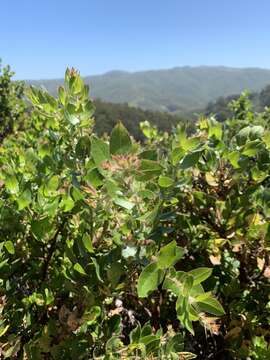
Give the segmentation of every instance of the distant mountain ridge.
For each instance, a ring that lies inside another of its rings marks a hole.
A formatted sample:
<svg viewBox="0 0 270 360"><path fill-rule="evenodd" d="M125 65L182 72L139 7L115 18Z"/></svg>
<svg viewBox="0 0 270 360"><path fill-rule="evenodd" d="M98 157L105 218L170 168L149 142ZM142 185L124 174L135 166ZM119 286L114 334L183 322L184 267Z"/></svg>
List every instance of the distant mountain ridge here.
<svg viewBox="0 0 270 360"><path fill-rule="evenodd" d="M205 66L193 67L186 66L169 69L161 70L154 70L135 72L130 72L115 70L102 75L88 76L84 77L86 83L90 84L91 94L94 98L99 98L105 101L116 103L123 103L149 110L176 112L186 113L205 108L209 102L214 100L221 96L226 96L239 93L246 89L253 91L259 91L270 83L270 70L258 68L234 68L222 66ZM60 79L54 79L50 80L29 80L28 83L38 86L42 85L50 92L55 94L58 86L64 82Z"/></svg>

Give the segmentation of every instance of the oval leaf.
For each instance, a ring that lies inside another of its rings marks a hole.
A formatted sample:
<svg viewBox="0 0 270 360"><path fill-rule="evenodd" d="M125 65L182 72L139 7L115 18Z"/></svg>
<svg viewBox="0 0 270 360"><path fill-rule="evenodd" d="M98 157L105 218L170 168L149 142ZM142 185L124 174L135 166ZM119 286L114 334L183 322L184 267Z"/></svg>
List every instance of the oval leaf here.
<svg viewBox="0 0 270 360"><path fill-rule="evenodd" d="M114 155L121 155L129 153L131 151L132 145L130 137L128 132L121 122L119 122L114 128L112 131L110 138L110 153Z"/></svg>
<svg viewBox="0 0 270 360"><path fill-rule="evenodd" d="M143 269L143 270L139 277L137 286L138 296L141 297L147 297L149 293L157 289L158 285L161 283L164 273L163 271L159 269L156 263L151 263Z"/></svg>

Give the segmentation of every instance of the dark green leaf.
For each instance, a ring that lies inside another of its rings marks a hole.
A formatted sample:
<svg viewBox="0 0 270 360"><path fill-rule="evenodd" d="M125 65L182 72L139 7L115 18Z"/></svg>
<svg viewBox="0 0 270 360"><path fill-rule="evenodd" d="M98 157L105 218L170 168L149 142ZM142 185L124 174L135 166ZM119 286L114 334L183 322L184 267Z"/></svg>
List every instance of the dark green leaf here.
<svg viewBox="0 0 270 360"><path fill-rule="evenodd" d="M110 153L114 155L123 155L127 154L131 151L132 145L130 137L128 132L121 122L119 122L114 128L112 131L110 138Z"/></svg>

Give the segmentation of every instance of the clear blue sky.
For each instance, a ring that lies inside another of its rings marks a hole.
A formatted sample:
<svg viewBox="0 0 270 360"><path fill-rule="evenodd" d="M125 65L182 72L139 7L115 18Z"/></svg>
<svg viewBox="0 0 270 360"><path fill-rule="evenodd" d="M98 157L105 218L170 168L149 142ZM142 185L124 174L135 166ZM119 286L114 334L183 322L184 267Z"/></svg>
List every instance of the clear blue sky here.
<svg viewBox="0 0 270 360"><path fill-rule="evenodd" d="M186 65L222 65L242 67L261 67L270 68L270 0L73 0L0 0L0 56L4 63L9 63L16 72L17 78L25 79L62 77L66 66L75 66L83 75L98 74L114 69L118 69L134 71L146 69L155 69Z"/></svg>

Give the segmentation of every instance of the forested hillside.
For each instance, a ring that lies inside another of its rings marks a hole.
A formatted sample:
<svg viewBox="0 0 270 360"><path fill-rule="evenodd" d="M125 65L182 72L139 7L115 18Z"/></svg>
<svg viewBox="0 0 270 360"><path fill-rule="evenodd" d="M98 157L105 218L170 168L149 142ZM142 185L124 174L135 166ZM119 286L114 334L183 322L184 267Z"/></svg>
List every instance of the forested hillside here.
<svg viewBox="0 0 270 360"><path fill-rule="evenodd" d="M130 105L144 109L172 112L178 112L184 116L197 109L202 109L206 107L207 103L221 96L227 96L240 93L244 90L257 91L270 84L270 70L251 68L242 69L222 67L181 67L165 70L145 71L132 73L120 71L114 71L98 76L90 76L84 78L85 82L91 85L92 95L95 98L99 98L105 101L117 103L127 103ZM50 93L55 95L58 86L64 83L62 79L51 80L29 81L35 85L44 85Z"/></svg>
<svg viewBox="0 0 270 360"><path fill-rule="evenodd" d="M235 95L231 95L226 97L224 96L220 97L214 101L209 102L206 108L203 112L207 115L214 114L218 120L223 121L232 116L232 110L230 106L231 102L238 99L240 97L240 93ZM263 89L259 92L248 92L246 93L251 102L251 105L255 111L259 112L263 111L266 107L270 107L270 84Z"/></svg>
<svg viewBox="0 0 270 360"><path fill-rule="evenodd" d="M192 120L185 117L174 115L167 113L155 111L143 110L139 108L131 107L127 104L115 104L106 102L99 100L94 100L95 112L95 131L100 135L105 133L109 134L120 119L133 137L138 140L144 140L145 138L140 129L140 122L148 121L162 131L171 131L173 127L180 123L182 124L186 124L188 128L192 129L194 127L194 123Z"/></svg>
<svg viewBox="0 0 270 360"><path fill-rule="evenodd" d="M96 99L93 103L95 110L95 131L100 135L109 134L117 123L121 120L133 137L138 140L144 140L145 138L140 129L140 122L147 121L151 122L151 124L156 125L159 130L165 131L169 131L179 123L186 123L188 128L193 129L194 123L179 116L161 112L144 110L138 108L132 107L127 104L116 104L106 102ZM25 118L27 112L30 113L32 108L30 103L25 103L23 100L26 87L25 83L21 81L11 81L14 74L8 66L1 69L0 63L0 141L15 129L20 127L25 128L27 122Z"/></svg>

